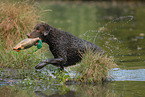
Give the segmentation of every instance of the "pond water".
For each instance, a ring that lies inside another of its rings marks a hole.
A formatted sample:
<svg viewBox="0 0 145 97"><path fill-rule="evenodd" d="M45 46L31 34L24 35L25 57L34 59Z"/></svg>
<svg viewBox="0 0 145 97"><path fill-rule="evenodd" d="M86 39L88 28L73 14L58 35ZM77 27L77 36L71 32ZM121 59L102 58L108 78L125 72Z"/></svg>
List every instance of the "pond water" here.
<svg viewBox="0 0 145 97"><path fill-rule="evenodd" d="M84 2L86 3L78 2L44 2L40 1L42 2L38 2L41 7L46 10L51 9L51 12L46 12L43 16L45 21L49 24L55 27L60 29L71 33L76 36L93 42L102 48L109 55L115 58L118 68L114 68L110 73L110 77L112 78L112 82L109 82L102 85L79 85L81 84L71 85L67 84L62 86L57 85L53 86L41 85L36 86L22 87L11 82L11 79L0 80L0 97L144 97L145 95L145 63L145 42L144 44L145 38L145 18L144 20L145 14L145 2Z"/></svg>

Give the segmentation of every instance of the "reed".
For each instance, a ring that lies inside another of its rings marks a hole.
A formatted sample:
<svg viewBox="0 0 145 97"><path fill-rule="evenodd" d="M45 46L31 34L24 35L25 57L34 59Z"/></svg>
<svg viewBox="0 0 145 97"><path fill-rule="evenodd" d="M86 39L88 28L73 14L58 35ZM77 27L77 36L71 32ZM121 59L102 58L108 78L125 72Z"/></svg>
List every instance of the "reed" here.
<svg viewBox="0 0 145 97"><path fill-rule="evenodd" d="M34 26L35 25L39 22L40 22L40 13L39 8L35 5L37 4L29 4L29 2L23 1L18 2L14 2L10 3L9 1L2 2L1 0L0 4L1 8L0 9L0 33L1 31L0 35L1 41L5 42L3 43L3 47L5 47L7 49L12 47L15 43L21 39L26 37L26 34L30 32Z"/></svg>
<svg viewBox="0 0 145 97"><path fill-rule="evenodd" d="M101 83L106 80L109 73L109 70L117 66L114 62L114 59L110 57L109 57L103 53L102 52L98 53L95 53L91 50L87 50L85 54L82 55L82 60L78 66L77 67L73 67L77 72L78 73L76 78L78 82L79 79L79 81L87 83L87 82L96 83L101 82Z"/></svg>
<svg viewBox="0 0 145 97"><path fill-rule="evenodd" d="M35 52L35 48L28 49L20 52L19 53L12 50L13 47L21 40L25 38L26 38L26 34L30 32L34 27L36 24L41 22L41 16L40 16L42 9L35 3L28 1L29 0L25 1L25 0L17 2L13 1L9 2L11 1L2 0L4 1L0 1L0 62L0 67L3 68L7 67L12 68L21 68L25 67L28 68L32 68L36 61L38 64L42 57L43 59L44 57L39 53L33 53ZM38 50L37 52L39 52ZM40 55L41 57L40 59Z"/></svg>

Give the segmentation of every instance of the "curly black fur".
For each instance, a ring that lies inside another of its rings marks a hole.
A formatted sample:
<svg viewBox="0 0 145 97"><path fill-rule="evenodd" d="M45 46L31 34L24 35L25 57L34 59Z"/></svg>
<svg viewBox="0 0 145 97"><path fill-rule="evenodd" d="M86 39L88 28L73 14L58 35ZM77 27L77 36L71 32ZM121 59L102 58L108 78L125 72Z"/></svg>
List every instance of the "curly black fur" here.
<svg viewBox="0 0 145 97"><path fill-rule="evenodd" d="M40 23L42 24L37 24L34 29L31 33L26 35L30 38L34 38L38 37L42 39L42 41L47 43L49 46L49 48L52 53L54 57L54 59L48 59L41 62L34 68L39 69L40 69L47 65L48 64L52 64L56 66L60 66L63 71L63 68L69 66L74 65L78 62L80 62L82 58L81 55L81 54L85 53L85 52L86 49L90 49L96 52L97 51L101 51L101 48L94 44L90 42L79 38L74 36L68 32L62 31L51 26L45 23Z"/></svg>

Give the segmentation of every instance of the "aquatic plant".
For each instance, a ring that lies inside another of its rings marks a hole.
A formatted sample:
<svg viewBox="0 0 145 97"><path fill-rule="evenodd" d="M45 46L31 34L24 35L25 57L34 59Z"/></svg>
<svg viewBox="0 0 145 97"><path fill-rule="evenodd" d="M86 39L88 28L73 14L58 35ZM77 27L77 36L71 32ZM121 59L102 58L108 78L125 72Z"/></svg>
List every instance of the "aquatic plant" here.
<svg viewBox="0 0 145 97"><path fill-rule="evenodd" d="M78 66L72 67L74 70L74 67L77 73L78 73L75 79L75 80L87 83L88 82L95 83L102 82L106 80L110 69L116 66L118 66L114 63L114 59L110 57L109 57L102 52L96 53L95 54L92 50L88 50L87 49L86 54L82 54L82 60Z"/></svg>
<svg viewBox="0 0 145 97"><path fill-rule="evenodd" d="M67 81L71 79L67 71L63 70L65 71L61 71L59 67L54 74L53 72L54 76L56 76L56 80L55 78L57 84L63 84Z"/></svg>

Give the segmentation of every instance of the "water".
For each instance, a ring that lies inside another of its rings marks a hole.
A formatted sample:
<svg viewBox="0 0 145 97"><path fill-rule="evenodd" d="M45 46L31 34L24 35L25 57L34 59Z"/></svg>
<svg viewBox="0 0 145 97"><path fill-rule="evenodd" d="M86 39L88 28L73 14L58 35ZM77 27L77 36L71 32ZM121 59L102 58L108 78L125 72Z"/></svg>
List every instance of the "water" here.
<svg viewBox="0 0 145 97"><path fill-rule="evenodd" d="M145 73L145 69L141 69L129 70L123 69L123 70L119 68L114 68L114 70L112 71L110 71L110 77L114 78L111 80L116 81L145 81L145 75L144 77Z"/></svg>
<svg viewBox="0 0 145 97"><path fill-rule="evenodd" d="M43 2L41 1L39 5L44 9L51 9L52 11L45 14L43 16L46 22L53 26L62 30L67 31L78 37L88 40L95 43L103 49L108 54L112 56L116 59L116 63L120 66L118 68L114 68L110 73L110 77L113 77L112 82L106 83L102 85L78 85L80 84L72 85L65 85L61 86L57 85L53 86L41 85L36 86L22 87L18 85L14 85L15 81L12 79L0 79L0 91L1 97L33 97L84 97L144 97L145 95L144 88L145 90L145 76L144 78L145 70L145 43L144 45L145 37L145 18L144 20L145 14L145 4L142 2L101 2L83 3L77 2L79 3L51 2ZM60 94L64 95L65 96L60 96Z"/></svg>

